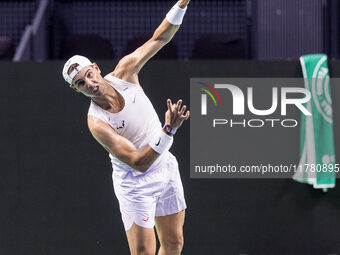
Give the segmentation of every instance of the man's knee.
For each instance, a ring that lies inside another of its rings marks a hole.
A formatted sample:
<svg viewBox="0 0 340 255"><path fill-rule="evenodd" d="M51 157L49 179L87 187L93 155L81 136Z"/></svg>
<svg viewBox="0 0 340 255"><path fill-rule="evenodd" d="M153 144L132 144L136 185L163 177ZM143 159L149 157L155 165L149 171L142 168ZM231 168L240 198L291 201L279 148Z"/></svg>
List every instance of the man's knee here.
<svg viewBox="0 0 340 255"><path fill-rule="evenodd" d="M171 238L165 238L167 239L163 241L162 245L165 250L171 252L172 250L172 252L176 251L180 252L182 249L184 244L184 240L183 235L178 235L177 237Z"/></svg>
<svg viewBox="0 0 340 255"><path fill-rule="evenodd" d="M151 247L145 244L146 245L140 245L137 247L136 248L135 252L132 254L139 255L155 255L155 249L154 249Z"/></svg>

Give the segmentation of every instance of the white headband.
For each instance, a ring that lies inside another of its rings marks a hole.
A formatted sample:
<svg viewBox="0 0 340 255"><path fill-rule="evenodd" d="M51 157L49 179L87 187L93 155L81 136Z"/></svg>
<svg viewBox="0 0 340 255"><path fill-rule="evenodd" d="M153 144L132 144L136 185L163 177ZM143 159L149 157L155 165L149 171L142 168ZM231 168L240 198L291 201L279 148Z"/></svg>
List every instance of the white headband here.
<svg viewBox="0 0 340 255"><path fill-rule="evenodd" d="M72 81L73 79L80 70L85 67L88 66L92 65L92 62L87 58L83 56L77 55L76 55L72 57L65 63L62 74L63 74L64 79L70 84L72 84ZM70 73L72 74L68 74L68 73L69 68L74 64L78 64L78 66Z"/></svg>

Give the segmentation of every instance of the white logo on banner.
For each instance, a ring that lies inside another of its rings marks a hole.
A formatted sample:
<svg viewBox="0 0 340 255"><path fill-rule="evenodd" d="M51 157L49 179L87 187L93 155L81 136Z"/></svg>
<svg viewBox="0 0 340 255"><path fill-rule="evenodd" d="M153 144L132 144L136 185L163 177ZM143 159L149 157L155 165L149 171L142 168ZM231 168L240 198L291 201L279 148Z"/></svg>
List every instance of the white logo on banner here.
<svg viewBox="0 0 340 255"><path fill-rule="evenodd" d="M313 100L319 112L322 116L327 122L332 123L332 103L330 93L330 85L329 72L328 68L322 67L320 68L321 64L322 66L323 61L320 61L316 67L313 74L312 86L312 90Z"/></svg>

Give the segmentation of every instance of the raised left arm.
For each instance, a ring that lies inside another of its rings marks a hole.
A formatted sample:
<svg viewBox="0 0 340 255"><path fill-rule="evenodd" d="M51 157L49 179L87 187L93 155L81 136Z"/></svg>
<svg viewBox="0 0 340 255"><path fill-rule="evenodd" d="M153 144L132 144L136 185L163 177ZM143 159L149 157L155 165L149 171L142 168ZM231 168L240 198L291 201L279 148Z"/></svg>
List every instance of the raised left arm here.
<svg viewBox="0 0 340 255"><path fill-rule="evenodd" d="M179 20L173 9L177 7L174 6L172 10L168 13L167 17L163 20L159 27L155 30L153 36L145 43L141 47L137 48L134 52L128 55L121 59L115 69L112 73L112 75L124 80L134 83L138 84L138 74L141 69L148 60L152 57L164 46L169 42L177 31L181 25L175 23ZM181 0L176 4L178 8L177 15L186 8L190 1L191 0ZM169 14L170 12L173 12L169 15Z"/></svg>

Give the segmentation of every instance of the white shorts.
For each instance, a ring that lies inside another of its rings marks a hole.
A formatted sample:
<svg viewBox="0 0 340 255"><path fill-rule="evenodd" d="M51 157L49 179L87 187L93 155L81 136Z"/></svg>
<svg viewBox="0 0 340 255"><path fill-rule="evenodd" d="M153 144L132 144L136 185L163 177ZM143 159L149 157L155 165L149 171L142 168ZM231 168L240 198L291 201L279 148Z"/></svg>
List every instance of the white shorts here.
<svg viewBox="0 0 340 255"><path fill-rule="evenodd" d="M145 228L153 228L155 224L155 216L164 216L176 213L186 209L186 205L184 195L183 188L179 172L177 160L170 152L164 160L162 167L158 167L154 169L150 169L145 173L134 177L131 172L130 172L122 178L113 173L113 180L115 193L118 199L124 227L126 231L130 229L133 223Z"/></svg>

